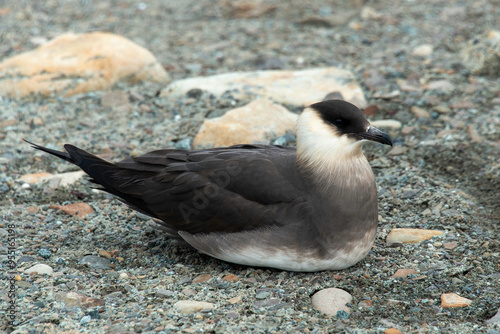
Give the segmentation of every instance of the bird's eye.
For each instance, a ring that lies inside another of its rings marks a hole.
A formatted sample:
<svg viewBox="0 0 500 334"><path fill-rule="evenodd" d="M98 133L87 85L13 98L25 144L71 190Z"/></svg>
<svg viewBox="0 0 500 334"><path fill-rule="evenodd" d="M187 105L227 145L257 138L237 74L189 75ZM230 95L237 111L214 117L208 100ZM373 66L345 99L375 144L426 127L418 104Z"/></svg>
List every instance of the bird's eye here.
<svg viewBox="0 0 500 334"><path fill-rule="evenodd" d="M338 118L339 119L335 119L333 123L334 123L335 126L341 126L345 123L344 122L342 119Z"/></svg>

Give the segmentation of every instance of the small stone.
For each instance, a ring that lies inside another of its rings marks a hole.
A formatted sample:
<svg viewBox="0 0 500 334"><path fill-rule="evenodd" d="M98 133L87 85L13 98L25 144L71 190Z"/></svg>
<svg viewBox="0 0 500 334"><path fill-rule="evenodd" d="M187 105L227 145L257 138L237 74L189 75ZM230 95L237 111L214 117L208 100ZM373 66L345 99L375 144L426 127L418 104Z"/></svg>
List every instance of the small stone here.
<svg viewBox="0 0 500 334"><path fill-rule="evenodd" d="M75 306L83 308L95 307L100 306L104 306L105 302L103 299L93 298L78 292L71 291L69 292L62 292L56 293L55 298L59 301L64 303L67 307L71 307Z"/></svg>
<svg viewBox="0 0 500 334"><path fill-rule="evenodd" d="M242 298L241 296L237 296L232 298L231 298L227 300L229 303L234 304L238 304L242 302Z"/></svg>
<svg viewBox="0 0 500 334"><path fill-rule="evenodd" d="M400 198L405 199L409 199L417 197L417 196L419 192L414 190L407 190L409 191L405 191L400 197Z"/></svg>
<svg viewBox="0 0 500 334"><path fill-rule="evenodd" d="M366 300L362 300L359 304L358 302L358 307L361 308L366 308L364 309L372 308L373 306L373 302L371 300L367 299L364 299Z"/></svg>
<svg viewBox="0 0 500 334"><path fill-rule="evenodd" d="M92 319L90 315L87 315L83 316L80 320L80 325L84 325L91 321Z"/></svg>
<svg viewBox="0 0 500 334"><path fill-rule="evenodd" d="M470 138L472 143L479 143L483 141L481 136L479 134L475 128L472 124L468 124L470 125L467 125L466 130Z"/></svg>
<svg viewBox="0 0 500 334"><path fill-rule="evenodd" d="M23 278L19 275L15 275L14 278L16 281L21 281L22 279Z"/></svg>
<svg viewBox="0 0 500 334"><path fill-rule="evenodd" d="M50 258L51 254L52 255L51 251L45 248L40 249L38 252L37 252L40 257L41 255L41 257L46 259Z"/></svg>
<svg viewBox="0 0 500 334"><path fill-rule="evenodd" d="M384 334L404 334L401 331L395 328L392 327L387 329L384 332Z"/></svg>
<svg viewBox="0 0 500 334"><path fill-rule="evenodd" d="M53 268L45 264L38 264L25 270L24 273L28 274L32 273L43 274L51 275L54 273Z"/></svg>
<svg viewBox="0 0 500 334"><path fill-rule="evenodd" d="M383 16L372 7L368 6L365 6L361 9L360 16L363 20L377 20L381 18Z"/></svg>
<svg viewBox="0 0 500 334"><path fill-rule="evenodd" d="M446 114L451 112L451 109L449 107L441 105L434 107L434 110L441 114Z"/></svg>
<svg viewBox="0 0 500 334"><path fill-rule="evenodd" d="M257 100L245 106L229 111L222 117L210 119L206 119L194 140L193 147L198 148L224 147L242 143L267 142L274 137L283 135L289 131L294 131L297 119L297 115L288 111L287 109L268 100Z"/></svg>
<svg viewBox="0 0 500 334"><path fill-rule="evenodd" d="M174 292L173 291L160 288L155 292L156 297L166 298L174 296Z"/></svg>
<svg viewBox="0 0 500 334"><path fill-rule="evenodd" d="M430 118L430 113L426 110L422 108L414 106L411 109L411 111L416 117L420 119L421 118Z"/></svg>
<svg viewBox="0 0 500 334"><path fill-rule="evenodd" d="M338 311L344 311L350 314L350 308L345 305L352 302L352 297L349 293L343 290L335 288L327 288L329 289L324 289L317 292L312 296L312 304L315 309L325 314L332 316L337 316Z"/></svg>
<svg viewBox="0 0 500 334"><path fill-rule="evenodd" d="M99 253L99 255L107 259L110 259L112 257L112 253L108 251L102 250L100 250Z"/></svg>
<svg viewBox="0 0 500 334"><path fill-rule="evenodd" d="M79 203L74 203L66 205L61 206L59 205L50 205L49 208L53 209L57 209L62 211L70 215L75 216L79 218L84 218L88 215L92 213L94 213L94 211L92 207L86 203L81 202Z"/></svg>
<svg viewBox="0 0 500 334"><path fill-rule="evenodd" d="M202 283L206 282L212 278L213 277L209 274L203 274L196 277L192 280L192 283Z"/></svg>
<svg viewBox="0 0 500 334"><path fill-rule="evenodd" d="M180 140L175 143L175 147L176 149L185 150L190 150L192 146L193 140L192 138L185 138L181 140Z"/></svg>
<svg viewBox="0 0 500 334"><path fill-rule="evenodd" d="M412 133L415 129L415 127L413 126L404 126L401 130L401 134L406 135L408 135Z"/></svg>
<svg viewBox="0 0 500 334"><path fill-rule="evenodd" d="M426 87L427 90L437 90L447 92L451 91L455 89L455 86L448 81L446 80L436 80L438 81L434 81L427 84Z"/></svg>
<svg viewBox="0 0 500 334"><path fill-rule="evenodd" d="M226 312L226 317L230 319L234 319L233 320L238 318L239 316L239 314L235 312L228 312L227 314Z"/></svg>
<svg viewBox="0 0 500 334"><path fill-rule="evenodd" d="M268 291L261 291L256 294L255 298L260 300L265 299L269 297L271 293Z"/></svg>
<svg viewBox="0 0 500 334"><path fill-rule="evenodd" d="M185 288L180 292L183 294L187 297L193 296L197 294L197 291L191 288Z"/></svg>
<svg viewBox="0 0 500 334"><path fill-rule="evenodd" d="M447 249L451 249L449 250L456 248L458 245L459 244L455 241L451 241L453 242L447 242L443 243L444 248Z"/></svg>
<svg viewBox="0 0 500 334"><path fill-rule="evenodd" d="M112 91L103 95L101 99L101 105L104 107L115 108L127 105L129 104L129 96L126 92L120 91Z"/></svg>
<svg viewBox="0 0 500 334"><path fill-rule="evenodd" d="M229 282L238 282L238 277L232 274L230 274L225 276L224 275L223 279Z"/></svg>
<svg viewBox="0 0 500 334"><path fill-rule="evenodd" d="M412 54L415 56L424 58L427 57L431 56L433 52L433 46L430 44L422 44L413 49Z"/></svg>
<svg viewBox="0 0 500 334"><path fill-rule="evenodd" d="M129 275L125 272L121 272L119 275L119 278L123 280L125 279L129 279Z"/></svg>
<svg viewBox="0 0 500 334"><path fill-rule="evenodd" d="M433 230L414 229L406 228L398 228L393 230L387 235L386 240L387 244L389 245L397 243L418 243L422 241L431 239L433 236L437 236L443 234L443 231Z"/></svg>
<svg viewBox="0 0 500 334"><path fill-rule="evenodd" d="M413 269L399 269L389 278L405 277L411 274L413 274L417 272Z"/></svg>
<svg viewBox="0 0 500 334"><path fill-rule="evenodd" d="M207 302L195 301L181 300L174 304L174 308L179 312L185 314L190 314L199 312L206 309L212 310L216 308L215 307L214 304Z"/></svg>
<svg viewBox="0 0 500 334"><path fill-rule="evenodd" d="M108 259L98 256L91 255L87 255L82 258L77 262L80 264L87 265L91 268L94 269L107 270L111 269L110 265L110 261Z"/></svg>
<svg viewBox="0 0 500 334"><path fill-rule="evenodd" d="M372 125L377 128L384 129L392 129L396 130L401 128L402 127L402 123L400 121L391 119L386 119L388 120L380 120L372 121L371 124Z"/></svg>
<svg viewBox="0 0 500 334"><path fill-rule="evenodd" d="M37 214L40 210L40 208L36 206L31 206L26 208L26 211L31 214Z"/></svg>
<svg viewBox="0 0 500 334"><path fill-rule="evenodd" d="M446 294L442 294L441 297L441 308L445 308L466 307L471 305L472 301L472 300L462 297L454 293L448 293Z"/></svg>

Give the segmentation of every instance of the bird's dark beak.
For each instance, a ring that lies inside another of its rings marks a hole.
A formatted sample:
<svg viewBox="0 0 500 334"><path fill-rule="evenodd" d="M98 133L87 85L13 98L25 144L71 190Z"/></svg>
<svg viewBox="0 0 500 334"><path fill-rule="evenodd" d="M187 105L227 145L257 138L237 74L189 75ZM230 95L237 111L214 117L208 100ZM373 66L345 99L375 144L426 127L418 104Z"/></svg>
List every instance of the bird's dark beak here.
<svg viewBox="0 0 500 334"><path fill-rule="evenodd" d="M393 146L393 144L392 140L390 136L384 132L372 126L369 126L366 131L366 132L358 134L361 138L377 142L388 145Z"/></svg>

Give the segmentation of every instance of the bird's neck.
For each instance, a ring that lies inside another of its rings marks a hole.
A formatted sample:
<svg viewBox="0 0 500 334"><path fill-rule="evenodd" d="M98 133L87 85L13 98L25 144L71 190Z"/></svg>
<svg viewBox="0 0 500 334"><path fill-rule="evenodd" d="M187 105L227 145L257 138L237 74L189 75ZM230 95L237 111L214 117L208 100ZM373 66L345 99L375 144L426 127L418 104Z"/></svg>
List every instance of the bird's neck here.
<svg viewBox="0 0 500 334"><path fill-rule="evenodd" d="M350 182L354 182L359 179L373 178L373 174L367 160L363 154L362 149L363 141L357 141L345 136L341 136L333 132L334 130L317 117L314 113L306 109L303 114L299 117L297 125L297 154L296 159L297 167L303 175L308 175L308 178L318 185L326 186L334 179L337 187Z"/></svg>

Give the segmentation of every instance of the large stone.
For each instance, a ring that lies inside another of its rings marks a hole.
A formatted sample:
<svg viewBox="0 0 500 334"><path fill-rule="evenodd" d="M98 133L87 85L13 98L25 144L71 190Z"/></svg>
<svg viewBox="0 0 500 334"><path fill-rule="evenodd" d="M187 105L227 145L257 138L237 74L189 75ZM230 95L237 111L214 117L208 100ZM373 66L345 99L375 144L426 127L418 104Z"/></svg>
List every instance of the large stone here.
<svg viewBox="0 0 500 334"><path fill-rule="evenodd" d="M299 106L306 106L321 101L330 93L337 92L341 94L344 100L351 102L361 108L366 107L366 101L362 89L349 71L333 67L293 71L272 71L238 72L205 77L197 77L174 81L162 91L161 96L176 98L183 96L192 89L200 89L209 92L217 97L229 90L233 96L241 100L252 100L256 98L268 98L276 102Z"/></svg>
<svg viewBox="0 0 500 334"><path fill-rule="evenodd" d="M253 102L243 107L231 110L221 117L212 119L206 119L195 138L193 144L194 148L204 148L228 146L238 144L250 144L255 142L264 143L268 143L273 139L281 136L290 131L294 131L297 118L296 114L290 112L285 108L269 101L261 99Z"/></svg>
<svg viewBox="0 0 500 334"><path fill-rule="evenodd" d="M319 311L327 315L332 316L337 316L338 312L342 311L350 313L350 308L345 304L351 303L352 297L349 293L343 290L336 288L329 288L318 291L314 294L311 301L314 308Z"/></svg>
<svg viewBox="0 0 500 334"><path fill-rule="evenodd" d="M462 297L454 293L449 293L445 294L441 294L441 307L444 308L448 308L465 307L470 306L472 302L472 300Z"/></svg>
<svg viewBox="0 0 500 334"><path fill-rule="evenodd" d="M461 52L462 59L465 66L470 70L476 74L489 74L499 78L500 68L500 31L492 30L484 35L472 39Z"/></svg>
<svg viewBox="0 0 500 334"><path fill-rule="evenodd" d="M433 236L437 236L443 234L443 231L435 230L411 229L409 228L395 228L387 235L386 240L387 244L390 245L397 243L418 243L422 241L431 239Z"/></svg>
<svg viewBox="0 0 500 334"><path fill-rule="evenodd" d="M24 273L29 274L33 273L42 274L52 275L54 272L53 268L45 264L37 264L25 270Z"/></svg>
<svg viewBox="0 0 500 334"><path fill-rule="evenodd" d="M167 73L155 57L148 50L121 36L113 34L100 32L82 34L74 34L70 33L59 36L35 49L9 58L0 63L0 95L6 95L12 97L21 97L34 93L44 95L55 93L67 96L92 91L106 89L123 79L131 83L143 81L166 82L170 79Z"/></svg>

